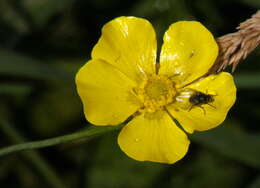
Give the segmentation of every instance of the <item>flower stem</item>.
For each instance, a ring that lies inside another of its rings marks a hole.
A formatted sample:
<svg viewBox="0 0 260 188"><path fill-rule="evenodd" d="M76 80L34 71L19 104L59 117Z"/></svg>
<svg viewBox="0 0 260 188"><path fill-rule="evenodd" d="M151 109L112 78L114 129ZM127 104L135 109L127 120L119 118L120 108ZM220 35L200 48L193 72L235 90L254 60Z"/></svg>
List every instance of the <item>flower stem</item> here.
<svg viewBox="0 0 260 188"><path fill-rule="evenodd" d="M43 140L39 141L35 141L18 144L0 149L0 156L3 156L12 153L24 150L36 149L55 145L64 143L76 140L83 138L88 138L92 136L96 136L113 130L117 130L121 128L123 126L112 126L110 127L98 127L90 128L74 133L66 135L48 139Z"/></svg>
<svg viewBox="0 0 260 188"><path fill-rule="evenodd" d="M32 167L33 166L40 176L44 178L49 187L56 188L66 188L65 184L63 182L59 177L58 175L52 167L52 166L47 163L45 159L40 156L38 152L34 151L30 151L22 154L22 157L28 161L26 162L31 163ZM7 120L2 120L5 118L1 118L1 124L0 128L10 141L16 143L23 142L26 140L25 139L19 132L12 124L11 122Z"/></svg>

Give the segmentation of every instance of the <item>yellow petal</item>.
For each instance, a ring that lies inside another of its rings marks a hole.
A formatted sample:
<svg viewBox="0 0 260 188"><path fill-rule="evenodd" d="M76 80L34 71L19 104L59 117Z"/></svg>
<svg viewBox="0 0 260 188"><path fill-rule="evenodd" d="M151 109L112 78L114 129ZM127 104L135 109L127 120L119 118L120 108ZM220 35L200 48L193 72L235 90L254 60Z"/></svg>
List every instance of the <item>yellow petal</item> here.
<svg viewBox="0 0 260 188"><path fill-rule="evenodd" d="M133 80L137 82L147 74L155 73L156 53L156 36L153 28L151 24L146 20L141 18L131 17L120 17L111 21L104 26L102 30L102 35L98 42L95 46L92 52L92 59L102 59L111 64L117 68L126 75Z"/></svg>
<svg viewBox="0 0 260 188"><path fill-rule="evenodd" d="M229 110L233 105L236 99L236 88L233 79L232 75L224 72L217 75L212 75L198 81L186 87L184 90L191 89L202 92L202 93L209 94L213 97L214 101L208 104L204 104L200 106L194 106L190 108L183 109L181 102L177 102L171 105L167 108L174 118L176 118L182 126L187 132L191 133L195 130L202 131L210 129L216 127L224 121ZM188 101L183 101L184 103ZM189 98L186 99L189 100Z"/></svg>
<svg viewBox="0 0 260 188"><path fill-rule="evenodd" d="M185 133L176 126L176 125L166 112L162 111L159 111L153 114L148 113L137 116L126 125L121 131L118 137L118 143L121 149L130 157L136 160L141 161L151 161L156 162L167 163L171 164L183 158L187 151L189 146L189 141Z"/></svg>
<svg viewBox="0 0 260 188"><path fill-rule="evenodd" d="M96 125L116 125L124 121L138 109L139 105L133 93L132 89L135 85L135 83L122 73L111 65L101 60L91 60L82 67L79 71L76 76L76 80L77 90L80 97L83 103L85 115L88 121Z"/></svg>
<svg viewBox="0 0 260 188"><path fill-rule="evenodd" d="M160 65L159 74L170 76L177 84L177 88L185 85L204 75L209 69L213 64L217 56L218 52L218 47L212 35L201 23L194 21L181 21L171 25L164 35L164 45L163 43L160 59Z"/></svg>

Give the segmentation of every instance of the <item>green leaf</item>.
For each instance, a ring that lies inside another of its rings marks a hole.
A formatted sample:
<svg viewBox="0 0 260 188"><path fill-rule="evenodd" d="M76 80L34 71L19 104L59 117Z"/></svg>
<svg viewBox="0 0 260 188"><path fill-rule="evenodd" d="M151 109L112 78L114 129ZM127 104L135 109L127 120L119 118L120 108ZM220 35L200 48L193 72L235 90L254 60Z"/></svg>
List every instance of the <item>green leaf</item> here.
<svg viewBox="0 0 260 188"><path fill-rule="evenodd" d="M258 147L260 144L260 135L253 135L237 129L237 124L233 124L228 122L217 128L213 130L202 132L198 132L192 135L191 134L191 139L195 142L206 147L211 150L215 151L238 161L242 162L247 165L256 168L260 168L260 148Z"/></svg>
<svg viewBox="0 0 260 188"><path fill-rule="evenodd" d="M205 149L201 147L194 152L192 152L192 145L189 153L180 162L184 163L173 170L170 181L170 185L166 184L161 187L175 187L201 188L205 187L216 188L224 188L239 187L244 180L245 175L249 172L244 167L237 163L233 160L227 159L225 156L217 155L213 152Z"/></svg>
<svg viewBox="0 0 260 188"><path fill-rule="evenodd" d="M247 5L252 6L256 8L260 8L260 1L258 0L240 0L241 2Z"/></svg>
<svg viewBox="0 0 260 188"><path fill-rule="evenodd" d="M0 95L25 95L31 92L32 87L28 85L24 84L5 83L1 83L0 86Z"/></svg>
<svg viewBox="0 0 260 188"><path fill-rule="evenodd" d="M50 186L54 188L66 188L65 183L61 180L52 167L48 164L46 160L40 156L38 152L34 151L30 151L22 154L22 156L32 164L39 174L41 174L49 185ZM12 122L11 117L10 111L8 111L8 107L4 105L0 104L0 129L9 140L14 143L22 143L26 141L26 140L15 127Z"/></svg>
<svg viewBox="0 0 260 188"><path fill-rule="evenodd" d="M44 93L40 96L39 96L37 101L32 104L29 110L31 116L30 120L32 125L38 125L31 128L38 134L45 137L48 136L48 137L56 135L65 130L71 127L75 126L74 122L78 117L80 113L83 117L82 106L81 101L76 93L76 89L72 90L72 86L64 84L60 83L53 86L53 88L49 88L49 92Z"/></svg>
<svg viewBox="0 0 260 188"><path fill-rule="evenodd" d="M13 3L9 1L11 0L1 0L0 3L0 21L4 21L9 26L19 33L24 33L28 32L29 28L26 22L22 16L14 9L14 6L10 5ZM1 25L1 30L4 29ZM1 34L2 36L2 31Z"/></svg>
<svg viewBox="0 0 260 188"><path fill-rule="evenodd" d="M260 186L260 175L251 183L251 185L247 187L249 188L259 188Z"/></svg>
<svg viewBox="0 0 260 188"><path fill-rule="evenodd" d="M24 56L16 53L0 49L0 73L2 76L21 77L32 79L40 80L57 81L70 81L73 77L70 73L61 70L56 67L50 65L45 62L42 62L29 57Z"/></svg>
<svg viewBox="0 0 260 188"><path fill-rule="evenodd" d="M101 141L98 146L96 146L98 150L93 158L92 163L93 168L90 169L86 175L89 177L89 187L96 188L104 187L108 188L123 187L129 187L140 188L151 187L151 184L157 177L165 168L165 166L157 163L143 162L136 161L126 156L119 148L117 144L116 140L118 133L111 134L107 134Z"/></svg>
<svg viewBox="0 0 260 188"><path fill-rule="evenodd" d="M260 74L258 73L243 73L235 75L234 74L235 81L238 87L241 88L249 89L256 88L260 88Z"/></svg>
<svg viewBox="0 0 260 188"><path fill-rule="evenodd" d="M51 17L58 13L59 13L65 9L65 8L70 7L74 0L26 0L22 1L23 5L25 8L29 13L35 24L40 27L44 26L49 20Z"/></svg>

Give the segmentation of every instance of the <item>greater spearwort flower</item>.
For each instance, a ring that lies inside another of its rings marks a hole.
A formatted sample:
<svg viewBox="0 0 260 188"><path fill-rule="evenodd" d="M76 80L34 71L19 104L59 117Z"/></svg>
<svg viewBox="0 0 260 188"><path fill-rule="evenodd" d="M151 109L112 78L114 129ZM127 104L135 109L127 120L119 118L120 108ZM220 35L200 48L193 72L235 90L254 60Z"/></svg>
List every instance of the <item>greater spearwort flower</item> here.
<svg viewBox="0 0 260 188"><path fill-rule="evenodd" d="M172 24L164 35L164 41L161 51L159 63L156 63L157 42L155 33L151 24L145 19L133 17L119 17L107 23L103 28L101 37L93 49L90 60L80 69L76 76L77 90L83 103L85 116L89 122L97 126L118 125L132 116L131 120L122 129L118 137L118 143L120 147L129 157L141 161L149 161L165 163L173 163L181 159L187 153L190 142L183 130L175 123L178 122L187 133L207 130L215 127L223 122L229 110L236 100L236 88L232 76L228 73L223 72L216 75L204 76L213 64L218 54L218 47L211 33L201 24L195 21L182 21Z"/></svg>

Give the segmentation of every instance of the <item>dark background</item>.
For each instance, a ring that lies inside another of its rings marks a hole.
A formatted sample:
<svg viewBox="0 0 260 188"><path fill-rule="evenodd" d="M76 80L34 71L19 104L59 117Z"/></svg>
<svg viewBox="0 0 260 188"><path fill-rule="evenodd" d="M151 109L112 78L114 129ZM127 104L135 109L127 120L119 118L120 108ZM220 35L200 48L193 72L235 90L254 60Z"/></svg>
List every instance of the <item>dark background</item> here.
<svg viewBox="0 0 260 188"><path fill-rule="evenodd" d="M260 8L260 0L147 0L4 0L0 0L0 147L30 140L39 140L71 133L88 126L83 114L81 102L75 90L74 77L76 72L90 57L91 50L99 38L101 29L104 24L115 17L125 15L144 17L152 23L157 33L158 42L160 47L162 40L162 35L171 23L181 20L196 20L202 23L217 37L234 31L238 24L248 18ZM11 154L0 158L0 188L41 188L45 187L58 188L120 188L155 188L159 187L188 188L260 188L260 96L260 55L259 50L255 50L245 61L240 64L234 75L238 86L237 100L224 123L218 128L208 131L190 135L191 145L188 154L180 161L175 164L171 165L134 161L121 152L116 142L117 132L110 133L97 137L33 151Z"/></svg>

